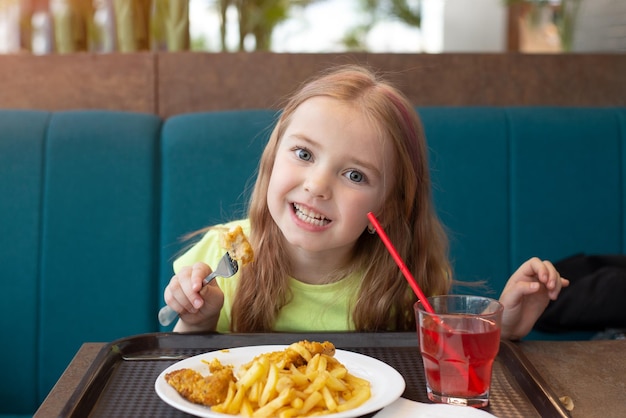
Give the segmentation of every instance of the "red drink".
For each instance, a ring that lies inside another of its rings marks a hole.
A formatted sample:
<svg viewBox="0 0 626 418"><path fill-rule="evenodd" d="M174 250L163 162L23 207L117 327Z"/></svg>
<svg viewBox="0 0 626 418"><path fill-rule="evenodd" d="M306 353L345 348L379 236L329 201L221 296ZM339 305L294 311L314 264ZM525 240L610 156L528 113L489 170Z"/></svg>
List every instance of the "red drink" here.
<svg viewBox="0 0 626 418"><path fill-rule="evenodd" d="M425 372L429 399L437 402L478 406L486 406L488 402L493 363L499 350L500 338L500 309L491 314L451 313L449 307L444 313L434 314L418 311L418 333ZM433 309L437 312L437 303L433 303Z"/></svg>
<svg viewBox="0 0 626 418"><path fill-rule="evenodd" d="M492 365L498 351L500 339L500 331L497 329L487 332L478 333L438 331L422 329L422 333L420 337L424 366L428 382L432 391L443 395L447 394L464 397L475 397L483 394L489 390L491 379ZM469 379L472 372L476 378Z"/></svg>

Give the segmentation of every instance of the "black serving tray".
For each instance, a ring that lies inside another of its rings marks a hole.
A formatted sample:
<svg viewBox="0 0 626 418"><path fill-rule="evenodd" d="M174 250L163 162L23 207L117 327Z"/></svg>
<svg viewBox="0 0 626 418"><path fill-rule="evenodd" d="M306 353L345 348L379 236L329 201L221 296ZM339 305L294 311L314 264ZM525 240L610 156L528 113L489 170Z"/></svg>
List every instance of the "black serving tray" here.
<svg viewBox="0 0 626 418"><path fill-rule="evenodd" d="M221 349L255 345L288 344L305 339L313 341L332 341L337 348L356 352L376 358L392 366L402 374L406 382L406 389L402 396L415 401L429 403L426 393L425 379L417 341L416 333L407 332L395 333L281 333L247 334L189 334L167 333L142 334L115 341L103 347L60 415L66 417L188 417L189 415L170 406L159 398L154 389L154 383L161 372L183 358ZM561 404L551 389L514 343L503 340L493 370L490 404L485 410L499 417L570 417L569 413Z"/></svg>

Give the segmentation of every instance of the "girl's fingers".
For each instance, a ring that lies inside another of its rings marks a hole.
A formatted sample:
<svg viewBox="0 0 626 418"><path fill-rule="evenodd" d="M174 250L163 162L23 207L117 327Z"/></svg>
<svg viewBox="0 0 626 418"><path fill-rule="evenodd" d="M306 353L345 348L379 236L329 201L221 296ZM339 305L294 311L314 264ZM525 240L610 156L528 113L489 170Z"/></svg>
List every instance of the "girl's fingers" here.
<svg viewBox="0 0 626 418"><path fill-rule="evenodd" d="M547 260L532 259L530 263L535 273L537 280L545 285L548 296L551 300L555 300L558 296L562 288L569 286L569 281L566 279L561 277L560 274L551 262Z"/></svg>
<svg viewBox="0 0 626 418"><path fill-rule="evenodd" d="M171 280L165 292L166 302L175 310L180 313L184 311L195 313L203 306L204 301L200 293L202 289L202 283L205 277L209 274L211 270L206 264L198 262L192 266L183 267Z"/></svg>
<svg viewBox="0 0 626 418"><path fill-rule="evenodd" d="M507 292L506 299L509 304L514 305L520 303L524 296L531 295L536 293L540 290L543 285L536 281L518 281L511 290L513 292Z"/></svg>
<svg viewBox="0 0 626 418"><path fill-rule="evenodd" d="M191 288L193 292L199 292L202 288L204 278L210 274L211 270L205 263L197 262L192 266L191 271Z"/></svg>
<svg viewBox="0 0 626 418"><path fill-rule="evenodd" d="M164 292L164 298L168 306L169 306L174 310L179 313L193 308L192 304L186 296L182 289L180 280L178 275L174 275L170 281L170 284L166 288Z"/></svg>
<svg viewBox="0 0 626 418"><path fill-rule="evenodd" d="M201 295L201 291L203 286L203 282L206 277L211 273L211 269L204 263L199 262L194 264L192 268L191 279L191 288L193 292L190 296L191 301L195 310L199 310L204 304L204 300Z"/></svg>
<svg viewBox="0 0 626 418"><path fill-rule="evenodd" d="M524 264L521 269L522 277L519 279L526 280L537 280L544 284L549 289L554 289L559 285L560 275L552 263L547 260L541 260L537 257L533 257Z"/></svg>
<svg viewBox="0 0 626 418"><path fill-rule="evenodd" d="M548 294L551 300L556 300L562 289L563 288L569 286L570 282L566 279L559 276L554 287L548 291Z"/></svg>

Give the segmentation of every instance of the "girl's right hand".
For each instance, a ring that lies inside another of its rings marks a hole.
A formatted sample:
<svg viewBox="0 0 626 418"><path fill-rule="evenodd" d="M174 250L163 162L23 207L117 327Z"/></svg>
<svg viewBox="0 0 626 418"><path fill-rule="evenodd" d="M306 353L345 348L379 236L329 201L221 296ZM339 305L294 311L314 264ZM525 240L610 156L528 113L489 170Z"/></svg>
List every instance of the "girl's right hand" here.
<svg viewBox="0 0 626 418"><path fill-rule="evenodd" d="M179 320L173 330L179 332L204 331L215 331L225 296L214 280L206 286L202 286L203 280L213 271L208 265L200 261L191 266L183 267L178 273L173 276L164 292L164 299L168 306L179 313Z"/></svg>

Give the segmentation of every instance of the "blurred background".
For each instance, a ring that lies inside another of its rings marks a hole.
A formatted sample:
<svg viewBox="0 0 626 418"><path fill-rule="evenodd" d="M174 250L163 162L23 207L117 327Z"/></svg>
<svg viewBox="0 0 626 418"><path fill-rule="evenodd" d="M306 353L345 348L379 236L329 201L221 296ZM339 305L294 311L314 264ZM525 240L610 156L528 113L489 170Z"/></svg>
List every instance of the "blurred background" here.
<svg viewBox="0 0 626 418"><path fill-rule="evenodd" d="M510 52L535 53L606 52L626 53L626 0L184 0L0 0L0 54L60 54L85 51L99 53L147 51L202 51L206 52L267 51L282 53L368 52L381 53Z"/></svg>

